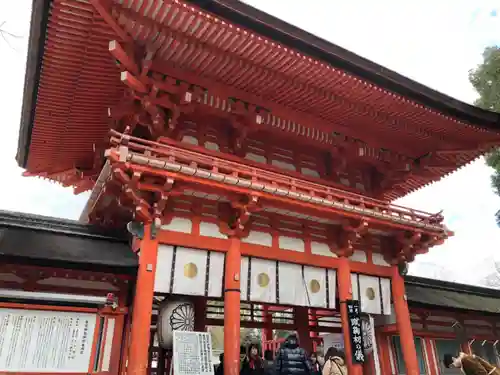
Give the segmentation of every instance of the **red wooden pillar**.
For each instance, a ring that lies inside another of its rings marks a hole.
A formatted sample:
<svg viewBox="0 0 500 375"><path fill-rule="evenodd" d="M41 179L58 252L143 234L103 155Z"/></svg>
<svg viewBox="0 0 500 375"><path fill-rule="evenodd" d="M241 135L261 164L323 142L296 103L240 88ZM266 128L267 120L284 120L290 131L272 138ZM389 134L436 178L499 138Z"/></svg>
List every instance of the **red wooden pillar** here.
<svg viewBox="0 0 500 375"><path fill-rule="evenodd" d="M425 346L425 350L427 355L426 358L427 358L428 374L431 375L439 375L439 358L435 357L436 352L434 349L434 343L432 339L428 338L424 339L423 337L422 341Z"/></svg>
<svg viewBox="0 0 500 375"><path fill-rule="evenodd" d="M392 372L391 368L390 349L386 335L376 331L376 341L378 349L379 359L381 371L381 374L391 374Z"/></svg>
<svg viewBox="0 0 500 375"><path fill-rule="evenodd" d="M419 369L418 362L410 315L405 290L404 279L399 273L398 266L393 266L392 287L392 293L397 326L399 332L403 356L407 370L406 375L419 375Z"/></svg>
<svg viewBox="0 0 500 375"><path fill-rule="evenodd" d="M308 353L312 353L313 349L312 341L310 337L309 326L309 314L308 307L294 307L294 321L297 332L299 338L300 346L304 348Z"/></svg>
<svg viewBox="0 0 500 375"><path fill-rule="evenodd" d="M341 256L338 271L337 269L338 291L340 306L340 310L345 353L349 375L358 375L362 374L362 366L353 364L352 359L352 350L349 331L349 321L346 301L352 299L352 290L350 266L348 258L342 257Z"/></svg>
<svg viewBox="0 0 500 375"><path fill-rule="evenodd" d="M310 308L309 313L309 320L310 328L314 328L318 326L318 323L316 311ZM316 340L319 336L318 332L310 330L310 336L311 340L313 343L313 350L317 349L316 348L317 342Z"/></svg>
<svg viewBox="0 0 500 375"><path fill-rule="evenodd" d="M240 246L241 242L239 238L235 237L231 237L228 252L226 253L225 268L224 303L224 375L239 375L240 369L240 281L241 259Z"/></svg>
<svg viewBox="0 0 500 375"><path fill-rule="evenodd" d="M150 336L150 331L152 308L154 293L154 284L157 261L158 245L158 240L151 237L151 225L144 225L144 236L140 244L139 263L132 314L129 351L127 371L127 375L146 375L148 366L148 359Z"/></svg>
<svg viewBox="0 0 500 375"><path fill-rule="evenodd" d="M195 297L194 300L195 319L194 326L195 331L200 332L204 332L206 329L206 307L207 301L205 297Z"/></svg>
<svg viewBox="0 0 500 375"><path fill-rule="evenodd" d="M263 343L268 342L273 340L272 318L272 316L267 305L263 305L263 322L265 326L262 330L262 339ZM263 348L266 349L264 346L263 344Z"/></svg>

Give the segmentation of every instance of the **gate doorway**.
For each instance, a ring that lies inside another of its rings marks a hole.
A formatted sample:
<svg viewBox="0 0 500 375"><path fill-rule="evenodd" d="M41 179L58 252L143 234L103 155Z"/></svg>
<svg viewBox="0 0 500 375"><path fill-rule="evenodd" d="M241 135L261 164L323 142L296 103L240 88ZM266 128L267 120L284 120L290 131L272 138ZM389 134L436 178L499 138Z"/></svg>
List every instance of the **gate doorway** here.
<svg viewBox="0 0 500 375"><path fill-rule="evenodd" d="M243 354L247 345L251 343L258 343L262 351L270 349L274 354L288 332L294 332L298 334L301 345L309 353L322 347L322 335L330 333L342 333L340 314L337 310L291 306L262 304L256 303L242 302L240 314L241 338L240 342ZM211 332L213 347L213 361L216 365L219 361L218 356L223 350L224 302L219 299L210 299L203 297L192 297L168 296L174 298L183 298L187 301L191 302L194 309L193 324L194 330ZM158 338L158 323L160 306L167 300L167 295L155 294L151 327L151 337L149 349L149 375L169 375L172 353L170 349L161 348Z"/></svg>

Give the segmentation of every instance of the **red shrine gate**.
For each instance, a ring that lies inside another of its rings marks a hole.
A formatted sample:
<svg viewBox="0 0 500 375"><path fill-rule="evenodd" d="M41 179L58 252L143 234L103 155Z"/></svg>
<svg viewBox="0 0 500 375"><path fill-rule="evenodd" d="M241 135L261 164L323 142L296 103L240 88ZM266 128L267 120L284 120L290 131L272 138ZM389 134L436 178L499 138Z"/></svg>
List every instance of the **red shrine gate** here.
<svg viewBox="0 0 500 375"><path fill-rule="evenodd" d="M66 353L63 340L53 340L64 335L70 327L63 325L70 318L84 319L90 323L85 348L76 361L72 360L58 364L57 372L87 373L116 374L126 371L129 314L130 298L127 293L134 284L137 261L135 254L129 252L126 239L121 233L64 221L16 213L0 212L0 228L2 235L0 250L4 264L0 273L0 313L3 322L2 339L6 348L0 355L0 366L5 372L28 373L47 373L47 368L27 366L25 352L11 348L15 339L13 323L21 317L28 318L17 336L18 348L31 341L36 342L41 327L37 319L57 318L57 323L50 326L56 334L37 355L46 357L58 342L59 355ZM440 364L443 354L461 350L479 355L500 366L498 349L500 322L498 311L500 291L414 277L405 277L405 286L420 374L439 375L450 373ZM199 296L182 296L177 303L171 294L157 293L154 299L149 364L148 372L152 374L169 374L170 353L158 347L156 336L167 338L173 329L187 328L201 330L206 326L224 325L223 300ZM309 309L309 329L303 307L273 306L243 301L241 305L241 327L260 327L270 339L270 327L293 331L298 327L303 338L310 332L312 340L317 342L325 338L326 346L342 344L340 318L337 311L329 309ZM393 316L375 316L376 329L367 329L372 339L363 368L363 374L404 374L406 370L399 332ZM334 338L312 337L318 332L333 332ZM278 342L263 337L264 345ZM172 321L164 325L165 317ZM106 297L110 292L116 299ZM32 324L32 329L27 329L27 324Z"/></svg>
<svg viewBox="0 0 500 375"><path fill-rule="evenodd" d="M121 233L64 221L16 213L0 212L0 250L4 264L0 273L0 313L3 322L2 339L5 347L0 356L0 366L5 372L28 373L48 373L46 368L27 366L25 352L13 350L12 345L16 340L13 324L21 317L27 318L17 337L17 348L31 341L36 342L41 326L32 319L56 318L57 322L51 326L56 333L52 340L47 340L39 356L46 356L60 343L59 354L65 355L64 340L55 341L73 328L63 325L70 318L84 319L90 323L85 348L75 361L60 363L53 372L91 373L116 374L126 372L130 303L129 292L134 285L137 262L135 255L127 250L127 239ZM498 312L499 291L413 277L405 277L405 287L414 337L419 370L420 374L433 375L447 374L441 363L442 354L461 350L477 354L500 366L498 351L500 320ZM170 353L158 347L157 337L169 338L173 329L191 329L202 330L207 326L222 326L224 322L223 300L201 296L184 296L175 298L169 293L156 293L154 300L150 343L149 374L169 374ZM242 301L241 306L241 327L260 327L264 332L263 343L268 346L278 342L272 339L271 328L294 331L298 328L307 348L307 335L317 342L323 339L335 345L341 344L341 324L338 311L330 309L280 306ZM375 316L376 330L369 329L367 359L363 366L363 374L404 374L406 370L399 331L392 315ZM337 335L332 339L315 336L319 332ZM188 275L193 276L193 267L188 267ZM105 297L111 293L116 299ZM26 326L33 323L31 331Z"/></svg>
<svg viewBox="0 0 500 375"><path fill-rule="evenodd" d="M111 139L116 146L107 153L115 179L108 180L112 186L118 182L127 186L133 183L130 177L136 175L146 179L163 176L172 187L174 197L178 196L173 187L177 177L183 183L183 196L176 199L169 218L157 233L152 233L154 226L148 226L140 245L140 257L145 257L145 263L140 262L130 340L129 367L142 360L147 366L147 355L144 331L150 324L151 305L145 301L152 300L154 292L224 298L224 351L227 365L239 373L240 301L259 302L305 307L315 307L339 310L343 328L348 327L346 300L359 299L363 313L390 316L392 300L402 340L411 339L404 347L407 364L415 358L408 308L404 296L404 281L396 265L408 256L414 256L412 246L416 244L419 251L445 238L450 233L431 216L331 189L328 196L320 190L307 190L300 179L293 179L294 190L288 190L277 173L267 178L265 170L238 172L239 163L213 159L207 154L199 154L125 135ZM367 233L382 233L388 229L399 235L401 249L391 255L372 251L370 261L364 251L355 251L354 242ZM341 218L339 227L322 216L321 208L308 204L317 216L308 216L297 224L286 216L304 215L290 211L282 215L281 221L270 224L278 215L270 215L265 212L279 212L284 196L292 207L314 200L320 202L334 215L351 215L360 219ZM302 337L309 337L308 308L294 312L303 317ZM246 194L238 185L261 187L259 192L232 199L234 193ZM197 199L183 197L210 196L199 215L195 213ZM352 357L348 331L343 329L347 357ZM201 175L214 179L213 187L204 188ZM137 206L136 216L149 215L149 208ZM338 237L328 236L328 228L338 228ZM184 162L186 152L196 164ZM309 241L307 248L304 239L309 228ZM412 227L415 232L412 236L404 237ZM167 167L179 172L165 173ZM156 164L164 169L151 169Z"/></svg>
<svg viewBox="0 0 500 375"><path fill-rule="evenodd" d="M127 360L122 362L128 374L143 374L147 371L152 304L156 293L224 300L224 346L226 375L236 375L239 370L240 311L242 303L291 306L305 338L310 307L337 312L343 328L348 326L347 302L358 300L363 313L383 318L393 309L408 375L417 375L419 368L402 275L408 263L451 235L440 216L392 205L390 201L433 182L499 144L499 115L464 104L431 90L236 1L180 1L47 0L34 2L18 160L28 176L41 176L75 188L75 193L93 189L81 218L85 222L122 228L131 221L140 260L132 314L126 336ZM353 363L349 331L342 329L350 375L360 374L361 366Z"/></svg>

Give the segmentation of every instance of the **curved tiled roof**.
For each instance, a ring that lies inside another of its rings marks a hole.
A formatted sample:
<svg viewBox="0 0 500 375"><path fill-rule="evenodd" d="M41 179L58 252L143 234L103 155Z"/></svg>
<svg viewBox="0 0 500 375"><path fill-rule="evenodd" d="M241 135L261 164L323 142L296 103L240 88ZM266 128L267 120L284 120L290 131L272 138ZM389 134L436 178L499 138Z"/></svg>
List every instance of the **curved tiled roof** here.
<svg viewBox="0 0 500 375"><path fill-rule="evenodd" d="M230 95L259 106L270 105L271 111L265 126L275 132L301 129L297 137L312 137L320 141L335 133L360 140L377 149L390 150L414 160L442 150L446 153L436 156L437 163L421 174L417 172L404 177L385 197L393 199L436 180L473 160L493 146L500 144L500 115L474 107L437 92L255 9L235 0L205 0L177 1L133 0L128 2L115 0L107 3L111 5L111 18L139 45L154 43L159 46L156 56L163 63L152 67L166 74L181 70L184 77L200 81L192 84L214 83L224 90L232 90ZM102 141L108 130L107 108L119 102L123 91L119 70L109 53L108 42L119 37L92 5L93 1L69 1L34 0L22 116L17 157L18 164L30 172L71 185L76 176L64 177L55 174L91 164L95 144ZM272 129L276 120L282 129Z"/></svg>
<svg viewBox="0 0 500 375"><path fill-rule="evenodd" d="M470 310L493 314L500 314L500 290L457 283L430 279L413 276L406 276L405 282L407 297L410 305L434 308L447 308L468 311Z"/></svg>
<svg viewBox="0 0 500 375"><path fill-rule="evenodd" d="M325 40L298 28L288 23L237 0L187 0L187 2L218 16L248 29L306 55L325 62L344 71L409 99L462 121L496 131L500 130L500 115L460 101L430 88Z"/></svg>
<svg viewBox="0 0 500 375"><path fill-rule="evenodd" d="M111 230L89 225L84 225L74 221L64 220L13 212L0 211L0 255L5 263L11 261L47 266L72 268L111 272L118 274L135 274L137 265L137 257L129 245L129 237L125 232Z"/></svg>

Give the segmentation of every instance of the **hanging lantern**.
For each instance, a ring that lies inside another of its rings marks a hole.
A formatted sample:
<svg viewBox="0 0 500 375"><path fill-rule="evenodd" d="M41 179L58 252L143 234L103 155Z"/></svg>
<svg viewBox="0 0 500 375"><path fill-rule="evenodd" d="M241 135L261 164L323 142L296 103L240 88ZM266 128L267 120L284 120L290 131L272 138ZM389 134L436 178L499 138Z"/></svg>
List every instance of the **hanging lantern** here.
<svg viewBox="0 0 500 375"><path fill-rule="evenodd" d="M157 332L159 344L163 349L171 349L172 347L173 331L194 331L195 319L194 306L190 301L184 300L165 300L160 306L157 325Z"/></svg>

